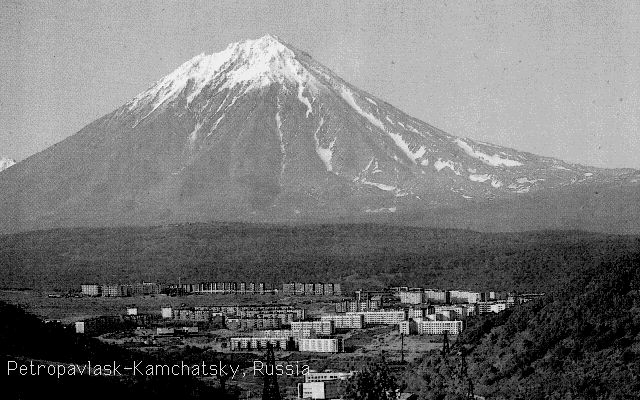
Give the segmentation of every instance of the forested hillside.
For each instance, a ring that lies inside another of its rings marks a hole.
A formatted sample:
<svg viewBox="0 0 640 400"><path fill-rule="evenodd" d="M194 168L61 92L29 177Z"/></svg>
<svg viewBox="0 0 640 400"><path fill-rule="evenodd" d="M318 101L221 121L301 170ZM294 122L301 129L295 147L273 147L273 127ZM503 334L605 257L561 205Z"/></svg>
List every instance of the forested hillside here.
<svg viewBox="0 0 640 400"><path fill-rule="evenodd" d="M3 372L3 398L18 399L64 398L76 393L91 393L91 399L132 398L184 399L201 398L234 398L215 387L189 376L133 377L128 374L120 377L87 375L62 376L50 375L42 368L36 376L29 367L26 375L14 370L9 375L8 364L10 360L26 366L31 360L36 365L78 364L107 365L118 364L125 367L139 361L142 365L157 363L170 363L180 359L186 362L213 362L217 354L204 354L199 352L190 356L186 352L166 352L160 351L153 353L131 350L103 343L96 339L75 334L72 330L55 323L47 323L15 306L0 302L0 362L8 369ZM127 373L120 367L119 372Z"/></svg>
<svg viewBox="0 0 640 400"><path fill-rule="evenodd" d="M467 393L469 378L474 386L475 394L494 399L632 399L640 397L640 253L634 253L601 263L593 263L575 271L562 282L564 289L559 289L538 300L499 314L474 320L462 335L449 356L430 354L419 366L424 382L421 392L424 399L457 399ZM463 348L466 353L467 375L462 372L462 361L460 352Z"/></svg>
<svg viewBox="0 0 640 400"><path fill-rule="evenodd" d="M235 280L240 281L260 280L277 285L289 280L342 282L347 291L356 286L414 285L482 290L548 291L574 271L591 262L604 262L640 248L639 237L572 232L484 233L469 231L359 224L294 226L254 224L187 224L181 225L146 228L61 229L0 236L0 287L51 289L76 289L84 282L129 282L142 281L177 282L179 276L183 282Z"/></svg>

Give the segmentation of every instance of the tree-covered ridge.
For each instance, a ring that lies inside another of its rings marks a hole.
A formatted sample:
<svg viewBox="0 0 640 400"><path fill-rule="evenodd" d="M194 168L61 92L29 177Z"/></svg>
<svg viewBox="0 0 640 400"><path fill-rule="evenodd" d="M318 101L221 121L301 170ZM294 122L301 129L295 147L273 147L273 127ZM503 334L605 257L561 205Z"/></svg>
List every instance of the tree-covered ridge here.
<svg viewBox="0 0 640 400"><path fill-rule="evenodd" d="M425 358L421 366L425 382L424 398L458 399L465 394L466 387L461 379L470 378L474 384L475 394L494 399L631 399L640 397L640 253L621 256L611 261L591 264L573 272L558 289L543 298L496 315L480 318L472 322L456 344L456 352L445 359L434 355ZM463 377L459 372L461 357L457 352L463 348L470 353L466 358L468 373Z"/></svg>
<svg viewBox="0 0 640 400"><path fill-rule="evenodd" d="M179 276L183 282L259 280L278 285L285 281L324 282L341 282L345 290L363 287L382 287L390 285L403 285L484 290L549 291L572 271L595 260L605 261L634 250L640 251L640 240L636 237L570 232L482 233L470 231L377 225L295 225L235 224L196 224L143 228L62 229L0 236L0 287L77 290L82 282L130 282L148 281L177 282Z"/></svg>

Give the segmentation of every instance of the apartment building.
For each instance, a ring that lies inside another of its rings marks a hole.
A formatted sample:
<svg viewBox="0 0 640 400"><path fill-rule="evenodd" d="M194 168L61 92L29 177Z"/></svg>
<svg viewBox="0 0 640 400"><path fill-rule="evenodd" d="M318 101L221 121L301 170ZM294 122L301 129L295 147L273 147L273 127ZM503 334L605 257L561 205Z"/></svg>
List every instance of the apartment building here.
<svg viewBox="0 0 640 400"><path fill-rule="evenodd" d="M342 338L304 338L299 340L299 351L304 352L313 352L334 353L343 352L343 342Z"/></svg>
<svg viewBox="0 0 640 400"><path fill-rule="evenodd" d="M398 294L401 303L410 304L420 304L425 302L424 291L420 290L414 290L412 291L400 291Z"/></svg>
<svg viewBox="0 0 640 400"><path fill-rule="evenodd" d="M262 350L267 348L267 344L271 344L274 350L289 350L293 349L293 343L290 337L282 337L278 338L274 337L232 337L230 340L230 346L231 350Z"/></svg>
<svg viewBox="0 0 640 400"><path fill-rule="evenodd" d="M291 322L291 330L295 336L299 336L298 332L310 331L316 335L325 336L332 335L334 332L334 322L331 320L321 320L317 321L301 321Z"/></svg>
<svg viewBox="0 0 640 400"><path fill-rule="evenodd" d="M81 293L86 296L100 296L101 294L101 286L97 284L82 284L81 287Z"/></svg>
<svg viewBox="0 0 640 400"><path fill-rule="evenodd" d="M333 321L335 330L356 329L361 329L365 326L364 317L363 315L357 313L355 314L348 314L326 315L321 316L321 321Z"/></svg>
<svg viewBox="0 0 640 400"><path fill-rule="evenodd" d="M449 334L456 335L462 332L463 328L463 321L437 321L423 320L417 322L418 330L418 334L437 335L442 335L446 330Z"/></svg>
<svg viewBox="0 0 640 400"><path fill-rule="evenodd" d="M317 382L337 380L346 380L353 376L355 372L323 371L325 372L310 371L305 376L305 382Z"/></svg>
<svg viewBox="0 0 640 400"><path fill-rule="evenodd" d="M364 317L364 321L365 325L396 325L403 321L407 319L407 313L403 310L398 311L376 311L354 312L347 312L346 315L361 315Z"/></svg>

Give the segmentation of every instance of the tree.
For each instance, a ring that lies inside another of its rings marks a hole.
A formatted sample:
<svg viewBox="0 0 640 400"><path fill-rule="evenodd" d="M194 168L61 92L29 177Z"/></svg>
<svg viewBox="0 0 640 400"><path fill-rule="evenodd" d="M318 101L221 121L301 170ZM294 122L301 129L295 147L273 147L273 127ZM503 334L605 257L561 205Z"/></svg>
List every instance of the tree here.
<svg viewBox="0 0 640 400"><path fill-rule="evenodd" d="M382 361L375 363L369 365L349 379L346 390L345 398L355 400L396 400L400 389L395 377L391 373L387 365Z"/></svg>

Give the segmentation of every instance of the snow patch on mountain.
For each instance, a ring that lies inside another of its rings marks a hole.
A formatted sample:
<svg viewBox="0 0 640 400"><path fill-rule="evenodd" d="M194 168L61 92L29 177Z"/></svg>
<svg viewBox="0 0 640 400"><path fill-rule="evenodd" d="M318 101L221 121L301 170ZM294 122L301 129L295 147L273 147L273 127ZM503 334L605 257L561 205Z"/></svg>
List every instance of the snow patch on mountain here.
<svg viewBox="0 0 640 400"><path fill-rule="evenodd" d="M491 175L487 174L470 174L469 177L470 180L476 182L484 182L491 179Z"/></svg>
<svg viewBox="0 0 640 400"><path fill-rule="evenodd" d="M486 164L496 167L502 166L509 167L519 166L524 165L520 162L509 158L503 157L497 154L489 155L480 151L473 149L469 144L462 140L457 138L453 141L461 148L470 156L478 159Z"/></svg>
<svg viewBox="0 0 640 400"><path fill-rule="evenodd" d="M9 158L1 157L0 158L0 172L16 164L15 160Z"/></svg>
<svg viewBox="0 0 640 400"><path fill-rule="evenodd" d="M382 183L374 182L369 181L363 178L359 179L356 179L356 181L362 184L373 186L384 191L396 191L397 188L395 186L387 185Z"/></svg>
<svg viewBox="0 0 640 400"><path fill-rule="evenodd" d="M377 118L372 114L362 109L357 103L352 92L347 88L343 86L340 92L342 98L356 111L361 115L367 119L370 123L382 130L386 131L384 124Z"/></svg>
<svg viewBox="0 0 640 400"><path fill-rule="evenodd" d="M434 163L434 167L439 173L443 168L448 168L452 171L457 175L461 175L461 173L457 170L456 163L450 160L443 160L442 158L438 158Z"/></svg>
<svg viewBox="0 0 640 400"><path fill-rule="evenodd" d="M335 143L336 139L334 138L329 144L328 148L321 147L320 141L318 137L318 133L322 127L324 123L324 117L322 117L319 125L314 134L315 144L315 149L317 154L324 164L328 172L333 172L333 167L331 162L333 155L333 147Z"/></svg>

